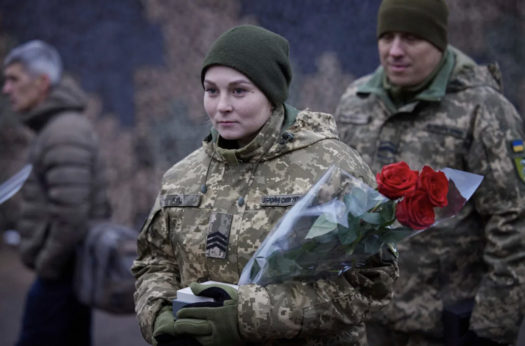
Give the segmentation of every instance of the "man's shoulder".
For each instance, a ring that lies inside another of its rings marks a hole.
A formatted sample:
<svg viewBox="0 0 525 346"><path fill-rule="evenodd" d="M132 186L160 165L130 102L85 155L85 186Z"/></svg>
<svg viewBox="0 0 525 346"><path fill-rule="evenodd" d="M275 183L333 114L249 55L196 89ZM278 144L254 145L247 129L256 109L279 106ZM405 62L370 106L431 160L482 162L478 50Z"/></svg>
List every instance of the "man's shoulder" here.
<svg viewBox="0 0 525 346"><path fill-rule="evenodd" d="M69 128L71 132L72 131L86 129L93 130L93 124L82 112L74 110L63 110L65 111L58 112L49 122L46 127L53 130L60 130Z"/></svg>
<svg viewBox="0 0 525 346"><path fill-rule="evenodd" d="M345 114L363 114L363 116L368 118L368 114L379 105L377 97L370 90L369 84L374 76L374 72L370 74L366 75L354 81L349 85L340 99L334 115L337 121L339 122ZM370 110L370 112L362 113L364 109Z"/></svg>
<svg viewBox="0 0 525 346"><path fill-rule="evenodd" d="M500 70L497 64L490 64L486 65L475 65L464 68L454 76L449 83L445 97L462 100L467 108L473 105L481 105L490 109L504 107L504 108L511 107L511 103L503 93L503 89Z"/></svg>
<svg viewBox="0 0 525 346"><path fill-rule="evenodd" d="M97 141L97 136L93 124L80 112L72 110L68 110L57 113L42 129L39 134L40 140L50 145L62 143L71 143L69 144L79 143L92 144Z"/></svg>
<svg viewBox="0 0 525 346"><path fill-rule="evenodd" d="M449 92L470 91L475 91L479 89L485 89L492 93L501 94L503 89L503 80L501 70L498 63L479 64L458 49L451 47L451 52L453 53L456 60L455 66L448 84L447 88Z"/></svg>
<svg viewBox="0 0 525 346"><path fill-rule="evenodd" d="M373 77L375 73L371 73L364 75L354 80L350 83L346 89L345 94L350 94L355 95L357 92L359 90L364 86L368 84Z"/></svg>
<svg viewBox="0 0 525 346"><path fill-rule="evenodd" d="M350 83L341 97L339 104L348 102L355 99L367 99L373 89L376 88L375 84L377 84L378 75L378 71L377 69L371 73L367 74L356 79Z"/></svg>

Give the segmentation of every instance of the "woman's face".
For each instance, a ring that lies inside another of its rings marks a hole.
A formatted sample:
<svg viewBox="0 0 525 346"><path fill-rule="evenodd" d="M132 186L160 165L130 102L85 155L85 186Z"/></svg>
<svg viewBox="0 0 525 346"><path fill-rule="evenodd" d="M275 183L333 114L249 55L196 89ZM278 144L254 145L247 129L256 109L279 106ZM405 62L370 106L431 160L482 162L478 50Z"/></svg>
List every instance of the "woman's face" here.
<svg viewBox="0 0 525 346"><path fill-rule="evenodd" d="M234 69L224 66L217 65L207 69L203 82L204 88L204 107L214 127L218 132L222 138L229 140L237 140L240 147L246 145L256 136L258 132L270 117L272 112L272 105L260 89L257 87L243 74Z"/></svg>

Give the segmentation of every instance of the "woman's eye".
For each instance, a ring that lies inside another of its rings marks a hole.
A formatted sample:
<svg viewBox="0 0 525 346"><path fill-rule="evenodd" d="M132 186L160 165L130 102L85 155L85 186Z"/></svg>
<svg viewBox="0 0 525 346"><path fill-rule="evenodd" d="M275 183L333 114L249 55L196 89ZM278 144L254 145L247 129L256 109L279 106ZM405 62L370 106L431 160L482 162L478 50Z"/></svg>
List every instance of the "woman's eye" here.
<svg viewBox="0 0 525 346"><path fill-rule="evenodd" d="M217 92L216 88L212 87L206 87L205 90L206 93L211 94L215 94Z"/></svg>
<svg viewBox="0 0 525 346"><path fill-rule="evenodd" d="M234 88L233 90L233 94L238 96L243 95L246 91L246 89L242 88Z"/></svg>

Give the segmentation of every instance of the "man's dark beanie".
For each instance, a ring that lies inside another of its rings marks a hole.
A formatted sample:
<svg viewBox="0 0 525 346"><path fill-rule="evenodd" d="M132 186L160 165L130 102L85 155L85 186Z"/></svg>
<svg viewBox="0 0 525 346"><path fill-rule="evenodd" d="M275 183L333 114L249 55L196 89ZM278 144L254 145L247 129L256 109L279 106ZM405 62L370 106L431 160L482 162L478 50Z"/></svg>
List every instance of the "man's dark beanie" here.
<svg viewBox="0 0 525 346"><path fill-rule="evenodd" d="M201 73L201 82L203 82L206 71L210 66L219 65L230 67L240 72L248 77L265 95L274 106L284 103L288 96L288 88L291 82L292 74L289 59L289 48L288 41L283 37L270 31L254 25L243 25L232 28L224 33L214 42L203 63Z"/></svg>
<svg viewBox="0 0 525 346"><path fill-rule="evenodd" d="M444 0L383 0L380 6L378 14L377 37L380 38L385 32L406 32L419 37L433 44L442 51L446 50L447 42L448 8Z"/></svg>

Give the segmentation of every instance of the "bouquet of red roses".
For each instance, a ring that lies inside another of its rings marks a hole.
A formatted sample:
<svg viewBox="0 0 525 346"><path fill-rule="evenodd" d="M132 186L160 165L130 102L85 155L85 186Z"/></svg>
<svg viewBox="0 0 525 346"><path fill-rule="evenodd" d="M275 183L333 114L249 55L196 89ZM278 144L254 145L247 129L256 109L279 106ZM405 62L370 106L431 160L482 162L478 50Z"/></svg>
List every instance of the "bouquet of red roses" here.
<svg viewBox="0 0 525 346"><path fill-rule="evenodd" d="M415 230L423 230L435 223L435 217L434 208L438 207L440 208L448 206L447 196L449 188L449 182L445 174L439 171L437 172L428 166L424 166L421 172L411 170L409 166L404 162L400 162L385 166L380 173L376 174L376 179L378 186L378 191L391 200L402 199L396 206L396 210L395 215L398 222Z"/></svg>
<svg viewBox="0 0 525 346"><path fill-rule="evenodd" d="M257 283L261 285L292 280L311 280L332 275L337 275L349 269L365 266L368 259L385 247L395 252L395 244L426 229L438 222L457 214L481 183L482 176L447 168L436 171L426 165L420 172L412 170L404 161L384 166L376 176L377 190L333 165L314 186L287 212L261 245L243 270L239 284Z"/></svg>

